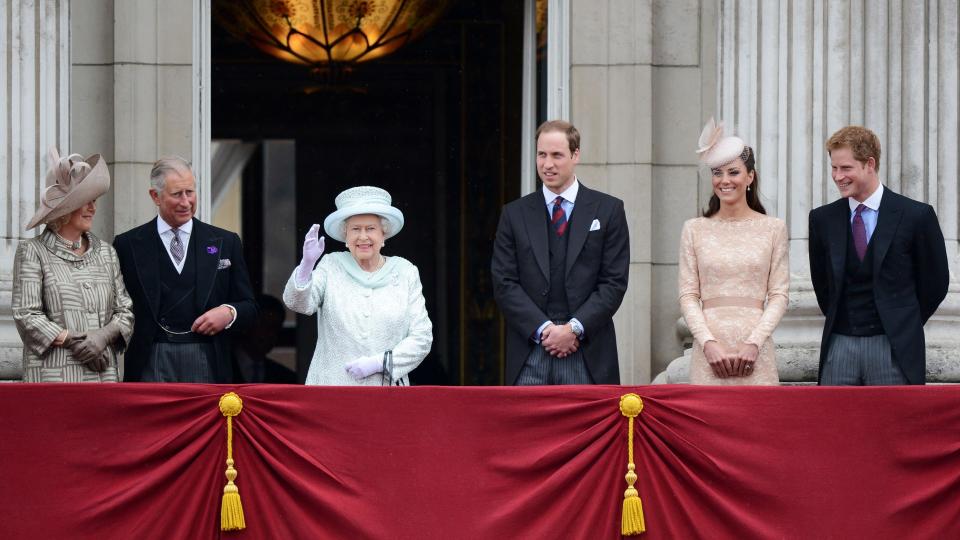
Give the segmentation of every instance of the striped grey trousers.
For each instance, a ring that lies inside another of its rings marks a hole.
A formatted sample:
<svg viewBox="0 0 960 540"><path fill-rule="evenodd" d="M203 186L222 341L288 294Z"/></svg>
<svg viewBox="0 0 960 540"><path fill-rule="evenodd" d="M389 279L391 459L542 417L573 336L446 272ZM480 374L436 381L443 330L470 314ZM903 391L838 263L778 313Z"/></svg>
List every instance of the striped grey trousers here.
<svg viewBox="0 0 960 540"><path fill-rule="evenodd" d="M150 357L143 371L141 381L147 382L219 383L231 382L224 380L219 380L213 368L215 361L215 349L213 343L184 343L154 342L151 348Z"/></svg>
<svg viewBox="0 0 960 540"><path fill-rule="evenodd" d="M833 334L829 339L827 356L821 375L820 385L850 385L867 386L880 385L907 385L908 381L897 364L893 360L890 343L886 335L868 336L852 336Z"/></svg>
<svg viewBox="0 0 960 540"><path fill-rule="evenodd" d="M532 349L516 381L515 385L558 385L581 384L594 384L585 363L585 359L581 348L565 358L558 358L550 355L541 345L537 344Z"/></svg>

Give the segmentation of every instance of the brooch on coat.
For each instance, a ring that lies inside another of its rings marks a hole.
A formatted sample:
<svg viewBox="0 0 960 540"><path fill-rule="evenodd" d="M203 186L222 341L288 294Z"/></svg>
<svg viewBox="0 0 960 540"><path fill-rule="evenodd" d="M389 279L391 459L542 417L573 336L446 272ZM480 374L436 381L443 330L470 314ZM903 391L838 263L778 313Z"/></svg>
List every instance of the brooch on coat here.
<svg viewBox="0 0 960 540"><path fill-rule="evenodd" d="M220 250L215 246L211 245L206 247L206 251L207 253L212 255L216 254Z"/></svg>

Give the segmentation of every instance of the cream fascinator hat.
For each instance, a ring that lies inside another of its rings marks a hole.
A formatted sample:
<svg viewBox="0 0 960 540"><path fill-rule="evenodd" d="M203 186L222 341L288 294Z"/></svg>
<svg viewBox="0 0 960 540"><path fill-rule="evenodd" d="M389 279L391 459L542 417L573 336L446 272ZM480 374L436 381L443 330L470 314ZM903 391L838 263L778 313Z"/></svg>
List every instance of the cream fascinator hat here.
<svg viewBox="0 0 960 540"><path fill-rule="evenodd" d="M712 169L726 164L740 157L745 160L749 156L747 152L749 148L741 138L734 136L723 137L723 123L717 124L712 117L703 128L699 138L697 151L703 164Z"/></svg>
<svg viewBox="0 0 960 540"><path fill-rule="evenodd" d="M383 189L371 186L358 186L343 191L335 198L336 210L324 219L324 230L328 236L341 242L345 242L342 223L354 215L371 214L380 216L388 220L390 224L390 233L385 235L385 239L396 235L402 228L404 224L404 218L402 212L391 205L392 199L389 193Z"/></svg>
<svg viewBox="0 0 960 540"><path fill-rule="evenodd" d="M71 154L61 158L57 150L54 146L48 153L49 168L46 179L48 187L42 196L39 208L26 227L27 230L52 221L69 214L101 196L108 191L110 184L109 172L105 162L99 153L84 159L80 154Z"/></svg>

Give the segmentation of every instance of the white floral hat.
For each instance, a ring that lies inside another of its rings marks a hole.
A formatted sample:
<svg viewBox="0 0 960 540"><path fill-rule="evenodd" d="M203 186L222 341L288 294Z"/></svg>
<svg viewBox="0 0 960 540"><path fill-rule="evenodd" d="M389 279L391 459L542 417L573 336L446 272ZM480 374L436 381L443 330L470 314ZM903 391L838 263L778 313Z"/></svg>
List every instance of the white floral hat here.
<svg viewBox="0 0 960 540"><path fill-rule="evenodd" d="M401 211L393 206L390 194L384 189L371 186L357 186L341 192L335 199L337 210L328 215L324 221L324 230L328 236L341 242L345 242L342 223L351 217L356 215L371 214L380 216L387 219L390 223L389 232L384 238L389 238L397 234L402 228L404 224L404 217Z"/></svg>
<svg viewBox="0 0 960 540"><path fill-rule="evenodd" d="M699 139L697 153L700 154L700 159L703 164L712 169L727 164L741 156L747 146L743 140L735 136L723 137L723 123L717 124L712 117L704 127Z"/></svg>

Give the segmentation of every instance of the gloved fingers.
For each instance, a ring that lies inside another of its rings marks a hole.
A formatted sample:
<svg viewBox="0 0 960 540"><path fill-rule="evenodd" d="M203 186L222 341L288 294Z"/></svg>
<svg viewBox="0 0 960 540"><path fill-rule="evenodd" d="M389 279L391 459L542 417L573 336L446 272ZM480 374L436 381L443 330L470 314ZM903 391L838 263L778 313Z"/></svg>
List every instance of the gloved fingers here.
<svg viewBox="0 0 960 540"><path fill-rule="evenodd" d="M90 362L90 366L93 371L99 372L103 372L105 369L105 364L104 359L102 355L96 357Z"/></svg>
<svg viewBox="0 0 960 540"><path fill-rule="evenodd" d="M318 233L320 226L319 224L313 224L307 233L305 237L305 241L314 240L318 240Z"/></svg>
<svg viewBox="0 0 960 540"><path fill-rule="evenodd" d="M357 366L350 366L348 365L346 369L349 375L351 375L355 380L359 380L363 378L363 374L361 369Z"/></svg>

